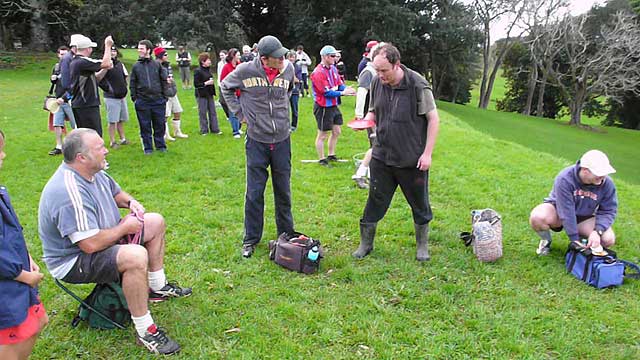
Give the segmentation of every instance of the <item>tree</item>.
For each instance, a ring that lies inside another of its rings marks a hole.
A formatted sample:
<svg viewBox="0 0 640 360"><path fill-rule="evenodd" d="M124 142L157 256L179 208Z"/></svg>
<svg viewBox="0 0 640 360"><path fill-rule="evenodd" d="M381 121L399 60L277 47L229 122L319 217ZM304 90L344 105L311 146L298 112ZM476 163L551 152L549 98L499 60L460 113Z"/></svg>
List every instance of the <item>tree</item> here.
<svg viewBox="0 0 640 360"><path fill-rule="evenodd" d="M477 15L483 27L483 32L484 36L482 46L483 65L482 78L480 88L480 97L478 107L486 109L489 103L493 86L503 58L510 48L512 39L511 34L522 15L527 4L527 0L474 0L474 6ZM492 47L490 34L492 23L505 16L512 16L507 27L507 32L505 38L500 42L500 46ZM495 50L493 55L493 67L491 67L492 55L492 48Z"/></svg>
<svg viewBox="0 0 640 360"><path fill-rule="evenodd" d="M600 96L606 96L620 103L627 92L640 94L640 67L636 64L640 56L640 31L629 13L617 12L610 24L601 27L599 33L590 38L585 25L590 16L586 15L575 17L568 16L548 28L550 47L558 49L553 66L540 68L546 72L550 82L557 87L569 108L571 116L570 124L581 125L581 113L586 102Z"/></svg>

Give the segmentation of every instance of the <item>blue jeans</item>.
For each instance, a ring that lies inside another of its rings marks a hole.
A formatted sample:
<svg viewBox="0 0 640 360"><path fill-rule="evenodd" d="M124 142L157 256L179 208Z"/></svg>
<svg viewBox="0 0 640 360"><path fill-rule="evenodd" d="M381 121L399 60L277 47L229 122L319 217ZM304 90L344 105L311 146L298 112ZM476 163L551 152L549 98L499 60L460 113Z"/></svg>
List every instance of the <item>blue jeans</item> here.
<svg viewBox="0 0 640 360"><path fill-rule="evenodd" d="M165 112L166 110L166 100L162 99L147 101L138 98L135 102L135 108L140 128L140 135L142 139L144 152L150 154L153 150L154 143L156 150L166 151L166 144L164 139L166 126Z"/></svg>
<svg viewBox="0 0 640 360"><path fill-rule="evenodd" d="M231 125L233 133L233 135L238 135L240 134L239 130L240 128L240 124L239 120L235 114L230 112L229 111L228 119Z"/></svg>
<svg viewBox="0 0 640 360"><path fill-rule="evenodd" d="M291 153L290 138L275 144L270 144L258 142L247 136L245 145L246 153L246 175L245 216L244 222L245 232L243 243L247 245L254 245L261 241L264 224L264 193L269 174L268 167L270 167L274 197L276 223L278 235L284 232L292 232L294 228L291 206L291 192L290 188L291 166Z"/></svg>
<svg viewBox="0 0 640 360"><path fill-rule="evenodd" d="M292 94L290 98L291 112L291 127L295 129L296 127L297 129L298 119L298 110L299 94Z"/></svg>

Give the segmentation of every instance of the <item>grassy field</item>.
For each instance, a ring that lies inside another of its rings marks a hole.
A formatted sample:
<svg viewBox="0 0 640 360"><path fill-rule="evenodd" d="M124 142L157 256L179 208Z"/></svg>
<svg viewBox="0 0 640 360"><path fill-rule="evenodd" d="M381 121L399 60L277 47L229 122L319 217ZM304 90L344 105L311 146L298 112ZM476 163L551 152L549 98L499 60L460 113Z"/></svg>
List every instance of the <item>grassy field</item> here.
<svg viewBox="0 0 640 360"><path fill-rule="evenodd" d="M564 148L571 139L590 139L590 145L612 152L612 162L621 172L616 178L621 206L615 228L618 238L617 250L622 258L638 261L640 190L633 154L640 135L617 132L591 133L545 121L521 121L514 116L440 103L441 131L435 151L430 183L433 212L430 263L416 263L411 213L400 192L384 220L379 224L375 251L362 262L350 257L358 242L358 222L368 194L352 184L353 163L342 163L330 168L299 162L316 157L313 145L316 132L311 98L302 98L299 128L292 136L293 159L292 188L296 228L323 241L327 254L317 275L305 276L283 270L268 260L267 241L276 237L271 189L267 189L265 234L253 258L246 260L239 255L243 226L244 161L243 141L232 138L229 123L221 122L224 136L199 136L193 93L179 89L179 96L184 108L183 129L192 137L169 144L169 153L144 156L138 143L110 152L111 175L151 211L163 213L168 223L166 263L168 277L195 288L191 297L152 306L153 317L183 346L179 359L479 359L632 359L640 357L640 305L637 299L640 282L629 282L617 289L595 290L566 274L563 263L566 235L556 235L551 256L535 257L536 238L527 225L528 212L549 192L555 174L589 146ZM53 134L46 130L46 113L40 109L52 61L0 72L0 128L7 134L7 158L0 172L0 182L7 186L22 223L31 253L36 259L43 255L37 233L37 210L40 190L62 160L45 154L53 145ZM132 327L125 331L98 331L69 325L78 305L46 277L39 291L52 320L37 343L33 359L129 359L154 358L134 343ZM480 264L456 236L469 228L469 210L491 206L502 214L504 226L504 257L495 264ZM338 155L347 159L367 148L365 135L345 129L338 145ZM131 121L126 126L128 138L136 139L138 125L131 105ZM346 98L342 109L346 120L353 116L354 98ZM86 294L91 287L73 287ZM534 143L536 137L547 139L547 143Z"/></svg>

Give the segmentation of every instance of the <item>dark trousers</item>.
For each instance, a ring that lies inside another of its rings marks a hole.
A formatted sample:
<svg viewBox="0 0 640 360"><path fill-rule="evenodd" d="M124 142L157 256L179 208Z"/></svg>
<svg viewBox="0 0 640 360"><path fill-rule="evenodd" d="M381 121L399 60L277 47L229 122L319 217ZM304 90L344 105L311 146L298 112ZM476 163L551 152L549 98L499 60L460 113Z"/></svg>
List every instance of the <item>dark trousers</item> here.
<svg viewBox="0 0 640 360"><path fill-rule="evenodd" d="M428 223L433 217L429 202L428 191L428 171L422 171L414 167L408 168L401 168L388 166L378 159L372 158L370 165L370 188L367 203L364 210L362 222L367 223L376 223L382 219L386 213L398 185L399 185L406 199L412 210L413 218L415 224L423 225Z"/></svg>
<svg viewBox="0 0 640 360"><path fill-rule="evenodd" d="M164 139L166 126L165 112L166 110L166 100L162 99L151 101L137 99L135 102L135 107L140 129L140 135L142 139L144 152L150 154L153 150L154 143L156 150L166 150L166 144Z"/></svg>
<svg viewBox="0 0 640 360"><path fill-rule="evenodd" d="M298 110L299 94L292 94L290 98L291 118L291 127L296 128L297 128L298 120Z"/></svg>
<svg viewBox="0 0 640 360"><path fill-rule="evenodd" d="M255 141L247 136L245 145L246 153L246 179L245 212L244 226L245 226L244 244L256 244L261 240L264 223L264 193L268 176L267 167L271 167L271 177L274 195L276 225L278 234L285 232L292 232L294 228L291 206L290 178L291 174L291 153L290 138L275 144L268 144Z"/></svg>
<svg viewBox="0 0 640 360"><path fill-rule="evenodd" d="M77 127L80 128L89 128L95 130L102 138L102 127L100 111L99 106L91 106L93 107L76 108L72 108Z"/></svg>
<svg viewBox="0 0 640 360"><path fill-rule="evenodd" d="M301 91L303 98L305 95L305 89L307 93L309 92L308 77L309 75L306 73L302 73L302 74L301 84L302 82Z"/></svg>
<svg viewBox="0 0 640 360"><path fill-rule="evenodd" d="M198 97L196 98L198 106L200 133L205 134L210 132L216 134L220 132L215 106L215 101L212 95L211 97Z"/></svg>
<svg viewBox="0 0 640 360"><path fill-rule="evenodd" d="M221 94L219 97L219 102L224 112L228 119L230 116L230 112L225 100L223 95L222 97L222 91L220 87L219 88L219 94Z"/></svg>

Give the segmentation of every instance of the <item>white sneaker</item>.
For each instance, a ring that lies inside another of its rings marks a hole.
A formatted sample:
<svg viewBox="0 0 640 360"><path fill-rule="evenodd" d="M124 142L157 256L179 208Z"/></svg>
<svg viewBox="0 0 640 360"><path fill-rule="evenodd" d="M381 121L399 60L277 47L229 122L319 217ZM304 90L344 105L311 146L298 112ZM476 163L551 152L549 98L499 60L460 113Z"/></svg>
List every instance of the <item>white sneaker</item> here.
<svg viewBox="0 0 640 360"><path fill-rule="evenodd" d="M236 139L240 139L241 137L241 135L239 134L237 134L232 136Z"/></svg>
<svg viewBox="0 0 640 360"><path fill-rule="evenodd" d="M550 242L546 240L540 240L540 242L537 249L536 248L536 253L541 256L545 256L548 255L551 249L550 248Z"/></svg>
<svg viewBox="0 0 640 360"><path fill-rule="evenodd" d="M244 134L244 133L240 128L238 131L240 135Z"/></svg>

